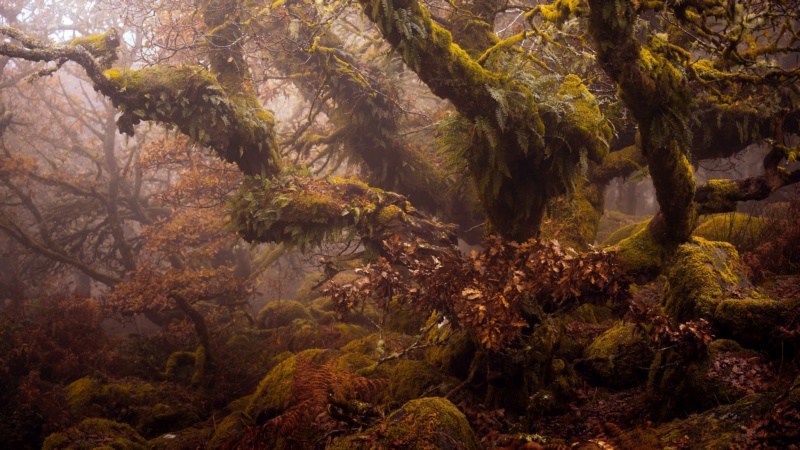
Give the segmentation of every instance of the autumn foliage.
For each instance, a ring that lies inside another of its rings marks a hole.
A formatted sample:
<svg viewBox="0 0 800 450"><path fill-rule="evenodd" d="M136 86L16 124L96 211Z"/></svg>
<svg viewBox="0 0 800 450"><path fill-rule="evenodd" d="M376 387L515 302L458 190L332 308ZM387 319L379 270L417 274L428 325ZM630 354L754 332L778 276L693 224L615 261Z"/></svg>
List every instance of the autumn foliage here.
<svg viewBox="0 0 800 450"><path fill-rule="evenodd" d="M366 302L375 302L380 310L388 310L392 301L411 306L421 313L428 314L437 311L472 333L483 348L496 350L513 343L530 324L527 318L537 311L551 312L569 304L582 303L602 303L619 300L625 296L629 281L611 253L596 250L583 254L564 249L555 241L548 242L533 240L520 244L491 237L484 242L485 250L444 262L436 258L415 257L416 248L397 239L386 245L392 249L389 256L355 271L362 276L354 282L341 285L333 283L327 289L341 314L356 309Z"/></svg>

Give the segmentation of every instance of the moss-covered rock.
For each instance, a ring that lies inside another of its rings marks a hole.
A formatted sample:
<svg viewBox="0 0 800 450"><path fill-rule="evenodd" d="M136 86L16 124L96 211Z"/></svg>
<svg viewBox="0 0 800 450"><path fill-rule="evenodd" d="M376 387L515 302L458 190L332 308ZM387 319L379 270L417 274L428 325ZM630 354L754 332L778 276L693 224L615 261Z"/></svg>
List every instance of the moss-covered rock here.
<svg viewBox="0 0 800 450"><path fill-rule="evenodd" d="M666 312L680 323L699 318L712 319L719 303L726 297L734 295L748 296L753 293L753 286L746 277L735 248L728 243L707 241L701 238L693 238L690 242L680 245L666 274L667 278L662 304Z"/></svg>
<svg viewBox="0 0 800 450"><path fill-rule="evenodd" d="M290 300L277 300L269 303L260 310L257 316L257 322L260 327L270 329L290 325L295 319L303 319L312 320L311 316L302 304L296 301Z"/></svg>
<svg viewBox="0 0 800 450"><path fill-rule="evenodd" d="M218 424L214 430L213 435L205 447L208 450L232 450L238 448L238 444L247 434L248 427L253 425L252 419L245 413L241 411L237 411L227 416Z"/></svg>
<svg viewBox="0 0 800 450"><path fill-rule="evenodd" d="M65 388L67 407L73 417L106 417L134 426L139 433L148 438L170 431L179 430L199 421L202 411L194 394L184 387L169 383L147 383L137 380L121 380L117 382L106 383L92 378L82 378L72 383Z"/></svg>
<svg viewBox="0 0 800 450"><path fill-rule="evenodd" d="M693 232L693 235L699 237L712 241L719 241L731 243L740 252L751 250L760 243L759 239L764 229L765 222L763 219L746 214L732 212L734 213L723 213L706 216Z"/></svg>
<svg viewBox="0 0 800 450"><path fill-rule="evenodd" d="M439 369L444 373L463 379L468 376L471 364L477 349L476 345L464 330L454 330L449 322L442 326L434 328L427 338L430 343L439 343L425 350L424 359L428 364Z"/></svg>
<svg viewBox="0 0 800 450"><path fill-rule="evenodd" d="M388 362L380 365L375 372L374 376L388 379L389 383L383 394L383 401L403 403L427 395L445 395L453 388L459 384L459 380L445 375L423 361L401 359Z"/></svg>
<svg viewBox="0 0 800 450"><path fill-rule="evenodd" d="M786 305L778 301L766 298L748 298L742 299L735 298L722 300L714 311L714 321L717 328L717 336L724 338L732 338L747 348L762 349L777 341L774 335L775 327L783 322L783 316L787 311Z"/></svg>
<svg viewBox="0 0 800 450"><path fill-rule="evenodd" d="M298 358L306 358L315 363L323 363L338 355L338 353L328 350L313 349L304 351L281 362L265 376L252 396L250 402L245 410L246 415L253 418L258 423L262 423L280 414L284 409L290 398L295 375L295 369Z"/></svg>
<svg viewBox="0 0 800 450"><path fill-rule="evenodd" d="M604 385L619 388L631 387L639 384L647 378L647 371L654 354L647 344L648 339L644 332L634 324L630 323L617 322L613 327L609 329L592 342L586 350L583 365L593 377Z"/></svg>
<svg viewBox="0 0 800 450"><path fill-rule="evenodd" d="M58 449L71 450L90 450L98 448L120 450L146 450L150 448L146 440L139 435L129 425L98 418L93 418L82 421L77 425L64 431L49 435L42 446L43 450L54 450Z"/></svg>
<svg viewBox="0 0 800 450"><path fill-rule="evenodd" d="M201 448L207 448L207 444L215 432L213 428L188 428L164 434L148 441L149 446L153 450L195 450Z"/></svg>
<svg viewBox="0 0 800 450"><path fill-rule="evenodd" d="M675 420L657 428L659 439L665 448L683 443L684 448L719 450L734 448L741 448L745 441L747 428L744 424L749 424L752 420L769 409L771 402L762 395L752 395L743 398L734 404L720 406L699 414L691 415L685 419Z"/></svg>
<svg viewBox="0 0 800 450"><path fill-rule="evenodd" d="M702 411L723 404L734 403L753 389L740 381L735 371L741 371L747 361L759 360L758 353L744 349L734 341L721 339L711 342L706 356L687 360L673 349L668 349L658 353L654 359L650 369L648 387L664 399L659 411L663 417L672 417L690 412Z"/></svg>
<svg viewBox="0 0 800 450"><path fill-rule="evenodd" d="M451 402L443 398L434 397L412 400L390 415L384 424L380 424L356 435L350 436L329 447L333 450L367 449L374 448L397 448L422 449L431 448L447 450L478 450L482 447L462 412L457 409Z"/></svg>

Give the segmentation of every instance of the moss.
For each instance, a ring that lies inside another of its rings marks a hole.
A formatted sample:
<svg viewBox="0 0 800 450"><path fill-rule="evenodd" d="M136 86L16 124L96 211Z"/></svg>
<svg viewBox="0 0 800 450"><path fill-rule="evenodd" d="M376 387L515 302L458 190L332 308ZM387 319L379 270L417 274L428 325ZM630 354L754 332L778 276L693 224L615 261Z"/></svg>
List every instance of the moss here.
<svg viewBox="0 0 800 450"><path fill-rule="evenodd" d="M740 448L744 443L747 428L742 424L748 424L754 419L768 410L770 406L770 401L762 396L752 395L739 400L736 404L720 406L700 414L691 415L685 419L672 421L657 428L660 440L665 449L671 446L677 447L678 443L685 442L687 448L718 450L733 448Z"/></svg>
<svg viewBox="0 0 800 450"><path fill-rule="evenodd" d="M567 121L571 134L583 136L577 141L581 142L589 160L600 163L608 154L609 149L608 143L613 137L613 133L610 127L603 118L596 100L578 76L571 74L565 77L559 89L558 94L570 100L574 113L567 116ZM580 2L576 0L557 0L557 3L568 3L572 9Z"/></svg>
<svg viewBox="0 0 800 450"><path fill-rule="evenodd" d="M238 442L247 436L249 427L253 426L253 422L247 414L241 411L237 411L227 416L215 427L213 435L204 448L211 450L224 450L238 448Z"/></svg>
<svg viewBox="0 0 800 450"><path fill-rule="evenodd" d="M647 378L647 368L653 357L653 353L647 345L648 337L636 325L631 323L617 322L614 326L606 331L591 343L586 350L583 364L596 379L605 385L617 388L624 388L636 386Z"/></svg>
<svg viewBox="0 0 800 450"><path fill-rule="evenodd" d="M208 442L212 437L215 430L211 428L188 428L169 433L152 439L147 442L152 450L193 450L201 448L206 448Z"/></svg>
<svg viewBox="0 0 800 450"><path fill-rule="evenodd" d="M583 12L585 7L583 3L578 0L557 0L550 5L542 5L540 8L541 14L544 19L555 24L560 28L571 16L580 16Z"/></svg>
<svg viewBox="0 0 800 450"><path fill-rule="evenodd" d="M699 205L699 211L701 214L705 212L714 212L735 211L737 202L732 200L733 194L738 193L739 189L738 183L734 180L718 179L707 181L703 186L705 201Z"/></svg>
<svg viewBox="0 0 800 450"><path fill-rule="evenodd" d="M646 228L650 221L651 220L645 220L645 221L622 226L608 236L602 243L602 247L611 247L615 246L624 240L640 232Z"/></svg>
<svg viewBox="0 0 800 450"><path fill-rule="evenodd" d="M192 412L180 407L175 408L169 405L158 403L149 409L148 413L141 418L137 425L137 430L144 436L151 437L160 435L170 431L184 429L200 421L200 418Z"/></svg>
<svg viewBox="0 0 800 450"><path fill-rule="evenodd" d="M395 221L402 220L405 214L398 206L394 205L389 205L380 209L377 214L377 222L383 225L388 225Z"/></svg>
<svg viewBox="0 0 800 450"><path fill-rule="evenodd" d="M274 132L274 120L269 113L252 104L247 96L228 96L225 90L214 75L198 66L157 66L134 70L108 69L103 74L109 84L100 87L121 113L117 121L120 132L130 135L134 134L134 126L143 121L154 121L174 126L198 143L214 149L221 157L237 165L246 175L276 175L281 169Z"/></svg>
<svg viewBox="0 0 800 450"><path fill-rule="evenodd" d="M72 450L88 450L98 448L111 448L117 450L146 450L150 448L146 440L137 434L135 430L128 425L119 423L104 419L92 418L83 421L77 425L62 432L49 435L42 446L43 450L67 449Z"/></svg>
<svg viewBox="0 0 800 450"><path fill-rule="evenodd" d="M194 365L194 371L192 375L191 381L191 385L195 387L201 386L203 384L205 377L205 371L207 362L207 358L206 351L205 347L201 345L197 348L195 352Z"/></svg>
<svg viewBox="0 0 800 450"><path fill-rule="evenodd" d="M179 351L171 354L167 361L164 373L165 378L175 381L184 382L189 382L194 374L196 362L196 354L191 352Z"/></svg>
<svg viewBox="0 0 800 450"><path fill-rule="evenodd" d="M787 310L786 306L780 302L765 298L748 298L742 299L735 298L722 300L714 311L714 321L717 327L717 336L724 338L732 338L747 348L762 349L767 348L772 344L778 344L773 335L776 326L784 322L783 318Z"/></svg>
<svg viewBox="0 0 800 450"><path fill-rule="evenodd" d="M709 240L726 242L732 244L741 253L744 251L753 250L759 243L759 238L763 231L765 223L763 219L745 214L733 212L735 213L724 213L716 214L706 217L693 232L693 235L699 237Z"/></svg>
<svg viewBox="0 0 800 450"><path fill-rule="evenodd" d="M304 351L283 361L276 366L262 379L254 393L245 411L246 415L261 423L281 413L290 397L295 375L295 369L298 357L306 358L315 363L322 363L334 356L334 352L316 349Z"/></svg>
<svg viewBox="0 0 800 450"><path fill-rule="evenodd" d="M389 416L385 424L373 427L362 433L348 437L332 445L331 450L381 448L433 448L445 450L478 450L482 447L463 414L447 399L436 397L411 400Z"/></svg>
<svg viewBox="0 0 800 450"><path fill-rule="evenodd" d="M477 349L476 345L464 330L454 330L450 323L436 328L425 338L428 343L445 342L433 346L425 350L424 357L425 361L432 366L440 369L443 373L463 379L468 376L471 364Z"/></svg>
<svg viewBox="0 0 800 450"><path fill-rule="evenodd" d="M67 405L73 417L101 416L124 422L135 427L138 432L148 438L164 432L184 428L199 421L203 410L197 406L195 394L184 387L170 383L145 383L138 380L122 380L118 382L105 383L89 378L82 378L65 387Z"/></svg>
<svg viewBox="0 0 800 450"><path fill-rule="evenodd" d="M444 375L428 364L423 361L409 360L395 360L380 365L375 372L376 376L389 379L389 384L383 393L384 401L402 403L428 394L439 395L444 395L460 383L457 379Z"/></svg>
<svg viewBox="0 0 800 450"><path fill-rule="evenodd" d="M717 306L724 298L726 291L735 290L747 295L752 293L753 287L745 276L735 248L728 243L707 241L701 238L693 238L690 243L680 245L667 272L667 280L662 301L665 311L680 323L699 318L712 319Z"/></svg>
<svg viewBox="0 0 800 450"><path fill-rule="evenodd" d="M651 233L649 228L649 224L640 228L629 237L620 241L613 249L617 251L619 255L623 265L635 274L644 274L651 275L660 272L664 265L666 256L666 252L663 246L659 245Z"/></svg>
<svg viewBox="0 0 800 450"><path fill-rule="evenodd" d="M269 329L281 327L289 325L295 320L302 319L310 320L312 317L301 303L291 300L277 300L269 303L260 310L257 316L257 322L260 327Z"/></svg>
<svg viewBox="0 0 800 450"><path fill-rule="evenodd" d="M560 197L551 203L548 212L548 218L542 223L541 232L539 238L544 240L557 239L563 247L568 247L581 251L588 250L589 246L594 242L599 222L602 216L603 203L600 197L597 186L590 183L584 178L578 180L578 187L568 196Z"/></svg>
<svg viewBox="0 0 800 450"><path fill-rule="evenodd" d="M747 391L734 381L738 375L732 373L733 367L725 361L740 359L745 360L758 358L758 353L744 349L735 341L724 339L717 339L709 345L707 354L697 357L689 358L673 349L665 349L657 354L650 369L648 387L663 398L659 413L664 417L682 416L689 412L703 411L721 404L733 403L746 395Z"/></svg>

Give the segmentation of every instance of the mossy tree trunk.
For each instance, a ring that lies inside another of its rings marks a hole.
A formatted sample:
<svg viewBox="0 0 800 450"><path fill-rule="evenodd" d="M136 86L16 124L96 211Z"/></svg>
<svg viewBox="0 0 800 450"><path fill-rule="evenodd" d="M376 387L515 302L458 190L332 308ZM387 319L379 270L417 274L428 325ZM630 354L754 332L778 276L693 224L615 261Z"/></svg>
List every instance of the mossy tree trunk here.
<svg viewBox="0 0 800 450"><path fill-rule="evenodd" d="M549 92L533 92L540 87L534 82L528 84L508 74L506 49L511 42L499 41L476 58L485 45L495 41L487 34L485 39L463 43L469 51L456 44L451 33L432 21L429 12L417 0L398 0L392 1L360 0L366 15L376 24L388 43L397 49L404 61L436 95L451 102L467 123L462 125L459 138L474 141L460 156L466 161L466 169L475 181L478 192L492 228L508 239L521 241L538 235L548 201L569 191L573 186L582 152L591 159L599 159L607 150L605 131L598 124L600 116L593 99L587 95L589 106L569 112L563 117L551 110L541 111L537 104L540 97L555 99L572 95L585 89L576 78L566 77L562 86Z"/></svg>
<svg viewBox="0 0 800 450"><path fill-rule="evenodd" d="M688 239L695 222L694 200L695 186L692 169L688 159L690 141L689 126L691 95L683 75L671 58L682 56L669 53L668 48L658 48L653 40L646 48L640 45L633 30L637 19L636 5L632 1L590 0L589 31L597 45L597 57L602 68L619 87L621 96L639 126L642 151L647 159L660 207L660 211L650 225L653 237L662 245L672 247Z"/></svg>

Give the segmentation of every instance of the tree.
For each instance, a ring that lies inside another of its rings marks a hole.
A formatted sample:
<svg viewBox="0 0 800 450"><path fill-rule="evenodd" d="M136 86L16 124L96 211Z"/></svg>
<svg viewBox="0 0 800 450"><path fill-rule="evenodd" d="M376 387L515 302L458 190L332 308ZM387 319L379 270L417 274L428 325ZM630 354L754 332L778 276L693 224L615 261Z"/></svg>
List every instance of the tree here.
<svg viewBox="0 0 800 450"><path fill-rule="evenodd" d="M286 240L302 245L317 242L337 229L355 230L369 246L380 249L386 231L418 235L444 249L453 243L448 230L417 215L404 200L363 185L335 180L315 180L284 169L274 118L259 102L256 79L249 63L264 57L282 74L291 78L310 103L311 116L324 113L332 131L326 135L299 134L285 142L304 151L335 143L368 169L374 182L426 201L401 167L432 173L396 136L398 111L391 87L394 62L381 73L345 50L389 47L434 95L451 103L454 111L441 125L439 143L462 174L469 174L491 230L515 241L537 236L549 203L566 194L589 199L595 222L602 205L598 189L614 175L624 175L647 163L662 211L649 227L649 238L668 249L688 238L698 213L730 210L739 200L763 198L782 186L796 182L800 175L779 165L798 151L785 141L798 127L796 93L797 68L779 66L776 60L796 54L796 10L791 2L756 1L739 4L723 1L707 3L559 2L531 7L484 2L427 6L417 1L360 2L366 20L374 23L383 40L368 32L355 33L354 45L338 36L354 31L347 21L360 20L345 4L334 3L313 9L289 1L261 9L242 1L208 1L198 3L197 11L185 11L167 1L145 4L177 12L170 22L139 20L141 27L173 31L168 38L148 40L150 59L160 62L134 70L115 66L121 35L114 27L104 34L78 38L65 45L36 40L16 28L1 29L11 40L0 47L5 56L36 61L73 61L85 70L95 88L113 102L120 114L116 124L123 133L132 134L137 123L150 120L170 125L239 167L249 178L232 201L234 222L248 239L260 241ZM709 182L695 191L689 157L730 156L750 144L766 139L772 147L761 176L746 180ZM344 120L362 124L369 118L384 142ZM317 78L296 67L303 57L317 68ZM524 13L525 23L509 18L508 11ZM396 180L390 183L382 167L393 167ZM429 177L429 186L440 186L442 178ZM171 58L199 65L170 65ZM636 142L631 140L630 126L638 130ZM509 23L498 36L494 26ZM431 203L427 211L447 210ZM591 243L592 226L583 232ZM579 38L584 29L592 39Z"/></svg>

